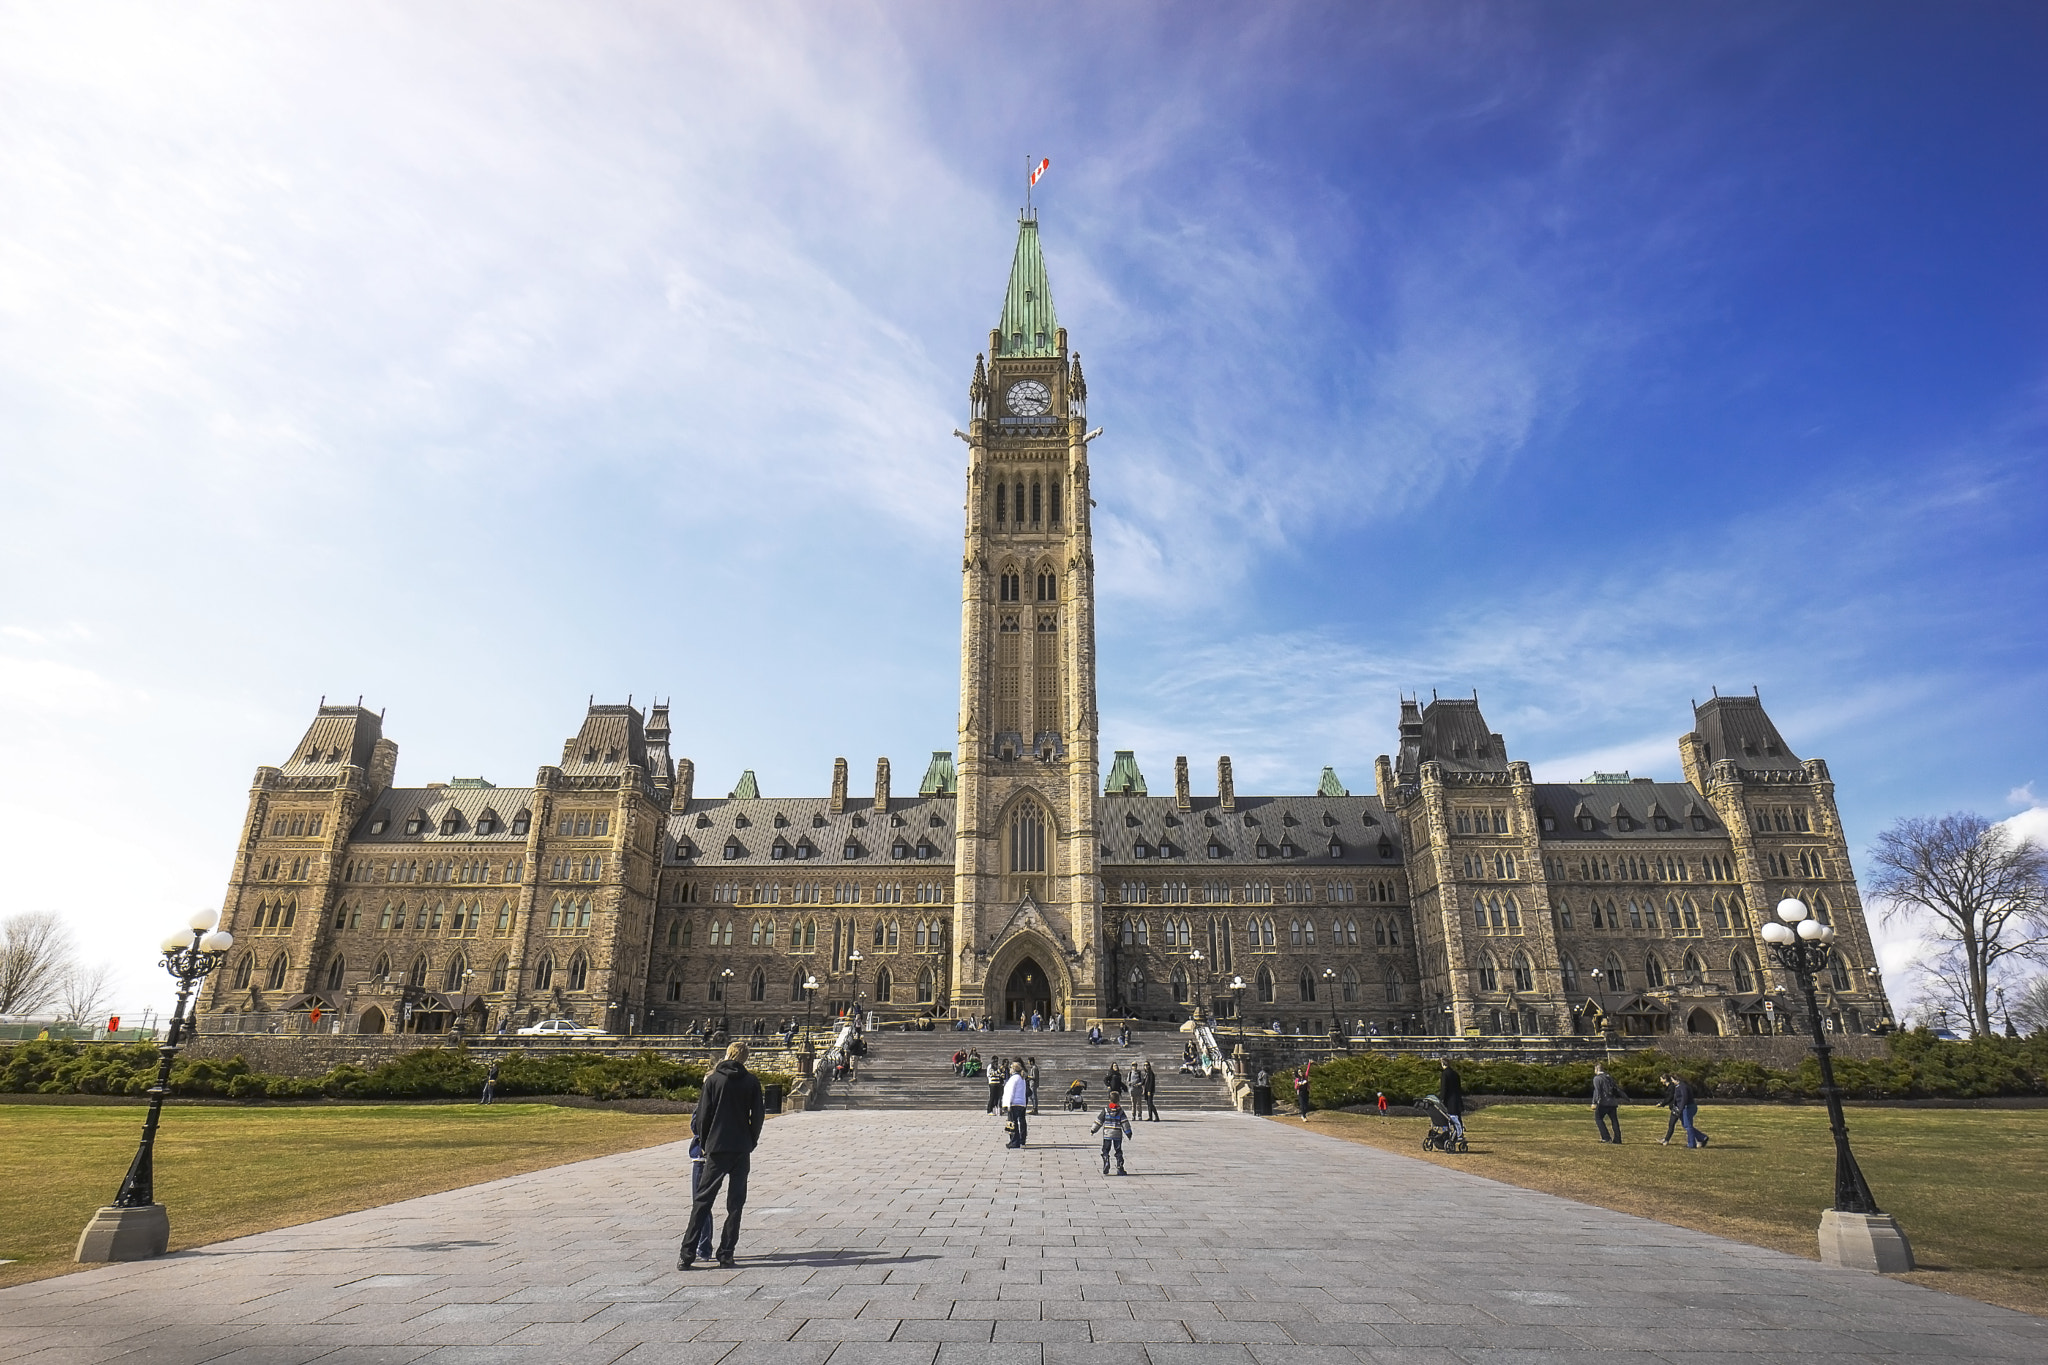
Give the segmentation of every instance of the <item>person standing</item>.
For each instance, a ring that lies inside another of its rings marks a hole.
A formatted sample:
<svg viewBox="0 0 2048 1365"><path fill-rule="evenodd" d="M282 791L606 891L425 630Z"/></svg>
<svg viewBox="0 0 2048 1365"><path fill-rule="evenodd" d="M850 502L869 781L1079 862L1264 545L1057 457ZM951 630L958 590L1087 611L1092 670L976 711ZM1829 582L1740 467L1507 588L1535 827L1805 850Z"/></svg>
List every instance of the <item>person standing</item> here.
<svg viewBox="0 0 2048 1365"><path fill-rule="evenodd" d="M1005 1059L998 1054L988 1068L986 1075L988 1092L986 1113L996 1113L1001 1101L1002 1092L1007 1075Z"/></svg>
<svg viewBox="0 0 2048 1365"><path fill-rule="evenodd" d="M735 1041L727 1047L725 1057L705 1078L691 1123L692 1134L702 1145L705 1162L678 1258L678 1270L691 1269L720 1187L729 1180L725 1222L717 1244L716 1263L724 1269L734 1265L752 1153L758 1142L765 1119L762 1086L745 1065L750 1050L745 1042Z"/></svg>
<svg viewBox="0 0 2048 1365"><path fill-rule="evenodd" d="M1139 1079L1141 1104L1136 1111L1137 1115L1149 1117L1150 1121L1158 1121L1159 1117L1156 1105L1156 1074L1149 1058L1143 1065Z"/></svg>
<svg viewBox="0 0 2048 1365"><path fill-rule="evenodd" d="M1694 1121L1697 1109L1697 1101L1690 1083L1682 1076L1672 1073L1659 1077L1665 1087L1665 1101L1670 1110L1667 1132L1659 1145L1668 1145L1675 1129L1682 1124L1686 1135L1686 1145L1688 1149L1707 1146L1706 1136L1698 1130Z"/></svg>
<svg viewBox="0 0 2048 1365"><path fill-rule="evenodd" d="M1440 1073L1438 1094L1446 1113L1450 1117L1457 1138L1461 1140L1465 1137L1462 1118L1465 1106L1462 1095L1462 1079L1448 1057L1440 1058Z"/></svg>
<svg viewBox="0 0 2048 1365"><path fill-rule="evenodd" d="M1120 1067L1113 1062L1104 1076L1104 1084L1111 1101L1121 1104L1122 1097L1126 1093L1127 1087Z"/></svg>
<svg viewBox="0 0 2048 1365"><path fill-rule="evenodd" d="M1090 1131L1091 1135L1106 1130L1102 1140L1102 1173L1108 1176L1113 1153L1118 1176L1126 1175L1123 1154L1123 1140L1133 1132L1129 1119L1122 1110L1115 1095L1112 1093Z"/></svg>
<svg viewBox="0 0 2048 1365"><path fill-rule="evenodd" d="M1023 1148L1027 1140L1027 1112L1029 1087L1022 1062L1012 1061L1009 1068L1010 1073L1003 1087L1002 1101L1010 1131L1009 1148Z"/></svg>
<svg viewBox="0 0 2048 1365"><path fill-rule="evenodd" d="M1621 1143L1622 1139L1618 1116L1621 1093L1617 1084L1608 1074L1603 1063L1596 1063L1592 1081L1592 1105L1601 1142ZM1608 1135L1610 1122L1612 1126L1612 1136Z"/></svg>
<svg viewBox="0 0 2048 1365"><path fill-rule="evenodd" d="M1311 1062L1304 1065L1294 1077L1293 1084L1300 1117L1305 1124L1308 1120L1311 1106L1309 1094L1310 1074L1314 1064Z"/></svg>
<svg viewBox="0 0 2048 1365"><path fill-rule="evenodd" d="M480 1103L485 1105L494 1104L500 1064L498 1060L493 1060L488 1066L481 1097Z"/></svg>
<svg viewBox="0 0 2048 1365"><path fill-rule="evenodd" d="M1380 1117L1386 1119L1388 1112L1388 1104L1384 1091L1378 1091L1376 1095L1377 1110Z"/></svg>
<svg viewBox="0 0 2048 1365"><path fill-rule="evenodd" d="M1031 1114L1039 1115L1039 1089L1040 1069L1035 1057L1026 1057L1026 1074Z"/></svg>

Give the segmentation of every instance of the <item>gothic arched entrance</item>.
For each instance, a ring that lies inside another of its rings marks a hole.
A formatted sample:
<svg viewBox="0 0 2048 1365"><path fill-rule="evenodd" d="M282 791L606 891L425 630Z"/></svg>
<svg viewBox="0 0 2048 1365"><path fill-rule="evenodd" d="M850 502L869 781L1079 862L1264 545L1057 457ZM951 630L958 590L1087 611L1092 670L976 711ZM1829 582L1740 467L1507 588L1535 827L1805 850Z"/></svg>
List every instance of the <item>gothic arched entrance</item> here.
<svg viewBox="0 0 2048 1365"><path fill-rule="evenodd" d="M1048 1017L1052 1012L1051 978L1034 957L1026 956L1020 960L1009 975L1004 987L1003 1004L1003 1019L1012 1024L1028 1018L1035 1011Z"/></svg>

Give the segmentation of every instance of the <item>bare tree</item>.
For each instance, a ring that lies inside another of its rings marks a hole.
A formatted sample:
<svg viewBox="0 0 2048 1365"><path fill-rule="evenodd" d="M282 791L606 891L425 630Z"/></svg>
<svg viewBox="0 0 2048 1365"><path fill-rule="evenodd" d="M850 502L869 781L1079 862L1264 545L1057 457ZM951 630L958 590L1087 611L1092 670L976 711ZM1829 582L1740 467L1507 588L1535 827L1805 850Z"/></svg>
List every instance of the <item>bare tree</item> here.
<svg viewBox="0 0 2048 1365"><path fill-rule="evenodd" d="M69 937L54 912L22 912L0 922L0 1015L32 1013L45 1007L58 998L73 957Z"/></svg>
<svg viewBox="0 0 2048 1365"><path fill-rule="evenodd" d="M2048 975L2036 975L2008 993L2007 1003L2010 1017L2019 1029L2031 1037L2048 1031Z"/></svg>
<svg viewBox="0 0 2048 1365"><path fill-rule="evenodd" d="M59 1007L63 1018L78 1025L97 1025L112 1003L114 970L110 964L102 963L95 966L75 964L64 974L59 994Z"/></svg>
<svg viewBox="0 0 2048 1365"><path fill-rule="evenodd" d="M1927 967L1942 994L1952 997L1976 1034L1992 1033L1989 999L1994 977L2019 959L2040 958L2048 948L2048 855L2032 843L1973 813L1954 813L1940 817L1900 819L1879 836L1869 893L1884 905L1884 921L1905 920L1921 931L1934 948Z"/></svg>

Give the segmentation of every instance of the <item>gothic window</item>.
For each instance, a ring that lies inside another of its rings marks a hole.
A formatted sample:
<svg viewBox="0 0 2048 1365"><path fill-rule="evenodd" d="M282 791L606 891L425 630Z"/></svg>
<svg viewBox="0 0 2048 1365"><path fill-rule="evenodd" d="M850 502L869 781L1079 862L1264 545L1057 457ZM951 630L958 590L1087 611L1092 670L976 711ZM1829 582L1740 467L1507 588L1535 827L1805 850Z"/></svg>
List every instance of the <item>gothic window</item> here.
<svg viewBox="0 0 2048 1365"><path fill-rule="evenodd" d="M1507 928L1518 931L1521 927L1520 909L1518 899L1512 894L1505 899Z"/></svg>
<svg viewBox="0 0 2048 1365"><path fill-rule="evenodd" d="M426 955L422 954L415 959L408 973L407 984L417 989L424 989L428 978L430 963Z"/></svg>
<svg viewBox="0 0 2048 1365"><path fill-rule="evenodd" d="M1696 982L1704 978L1705 974L1705 968L1700 958L1695 952L1687 951L1683 959L1683 968L1689 979Z"/></svg>
<svg viewBox="0 0 2048 1365"><path fill-rule="evenodd" d="M1724 898L1715 896L1712 903L1712 910L1717 928L1724 931L1730 929L1730 919Z"/></svg>
<svg viewBox="0 0 2048 1365"><path fill-rule="evenodd" d="M1518 991L1527 992L1533 990L1533 971L1531 963L1526 954L1516 953L1512 965L1514 984L1514 988Z"/></svg>
<svg viewBox="0 0 2048 1365"><path fill-rule="evenodd" d="M1359 981L1355 970L1347 965L1342 974L1340 980L1342 1002L1348 1004L1356 1003L1359 998Z"/></svg>
<svg viewBox="0 0 2048 1365"><path fill-rule="evenodd" d="M1027 804L1012 817L1010 832L1010 872L1015 873L1037 873L1046 871L1044 818L1036 807Z"/></svg>
<svg viewBox="0 0 2048 1365"><path fill-rule="evenodd" d="M580 951L571 958L568 974L567 989L571 991L582 991L586 988L589 966L587 957Z"/></svg>
<svg viewBox="0 0 2048 1365"><path fill-rule="evenodd" d="M467 971L466 962L461 954L457 953L449 962L444 974L443 991L451 993L459 992L463 984L463 979Z"/></svg>
<svg viewBox="0 0 2048 1365"><path fill-rule="evenodd" d="M332 927L336 930L341 930L347 927L349 909L348 904L344 901L337 906L335 919Z"/></svg>
<svg viewBox="0 0 2048 1365"><path fill-rule="evenodd" d="M723 978L715 974L709 977L707 984L707 1000L712 1003L723 1003L725 999L725 984Z"/></svg>
<svg viewBox="0 0 2048 1365"><path fill-rule="evenodd" d="M509 972L509 957L502 953L494 962L490 978L491 984L490 989L494 992L503 992L507 987Z"/></svg>
<svg viewBox="0 0 2048 1365"><path fill-rule="evenodd" d="M296 914L296 902L294 898L284 903L283 916L281 928L288 930L292 927ZM1825 913L1825 901L1819 901L1822 922L1826 924ZM272 921L275 925L275 914Z"/></svg>
<svg viewBox="0 0 2048 1365"><path fill-rule="evenodd" d="M1014 522L1020 526L1024 523L1026 502L1025 497L1025 486L1021 479L1013 485L1014 509Z"/></svg>
<svg viewBox="0 0 2048 1365"><path fill-rule="evenodd" d="M671 976L666 983L665 999L669 1002L678 1002L682 999L683 987L682 981L677 976Z"/></svg>
<svg viewBox="0 0 2048 1365"><path fill-rule="evenodd" d="M1376 946L1386 946L1387 925L1383 919L1374 921L1374 941Z"/></svg>
<svg viewBox="0 0 2048 1365"><path fill-rule="evenodd" d="M917 1003L924 1004L933 1003L935 992L936 977L931 967L926 967L919 975L917 986Z"/></svg>
<svg viewBox="0 0 2048 1365"><path fill-rule="evenodd" d="M1276 921L1271 917L1265 917L1262 922L1264 946L1270 948L1276 948L1278 944Z"/></svg>
<svg viewBox="0 0 2048 1365"><path fill-rule="evenodd" d="M1647 988L1658 989L1664 987L1666 980L1665 970L1660 959L1654 953L1645 955L1645 977Z"/></svg>
<svg viewBox="0 0 2048 1365"><path fill-rule="evenodd" d="M1482 958L1478 968L1479 990L1490 992L1499 990L1498 967L1490 957Z"/></svg>
<svg viewBox="0 0 2048 1365"><path fill-rule="evenodd" d="M766 993L766 978L764 970L757 967L753 972L749 980L748 997L749 1002L757 1003L765 1001Z"/></svg>
<svg viewBox="0 0 2048 1365"><path fill-rule="evenodd" d="M1033 479L1031 483L1030 512L1030 523L1034 526L1040 525L1041 519L1041 486L1039 480Z"/></svg>
<svg viewBox="0 0 2048 1365"><path fill-rule="evenodd" d="M590 926L592 911L592 901L586 896L579 902L578 911L577 927L586 928Z"/></svg>
<svg viewBox="0 0 2048 1365"><path fill-rule="evenodd" d="M536 990L548 990L553 983L554 967L553 960L551 955L543 955L535 970L534 977L534 986Z"/></svg>
<svg viewBox="0 0 2048 1365"><path fill-rule="evenodd" d="M800 969L791 975L789 990L789 999L793 1002L803 1002L805 998L805 982L807 978L806 972Z"/></svg>
<svg viewBox="0 0 2048 1365"><path fill-rule="evenodd" d="M1732 959L1731 967L1736 991L1744 994L1753 992L1756 988L1755 974L1747 957L1741 953L1736 953Z"/></svg>
<svg viewBox="0 0 2048 1365"><path fill-rule="evenodd" d="M326 978L326 988L331 991L337 991L341 988L346 968L345 959L338 955L330 965Z"/></svg>
<svg viewBox="0 0 2048 1365"><path fill-rule="evenodd" d="M887 967L883 967L877 974L873 994L873 998L876 1003L885 1004L893 1003L893 975Z"/></svg>
<svg viewBox="0 0 2048 1365"><path fill-rule="evenodd" d="M373 978L381 982L387 980L390 974L391 966L388 955L380 955L372 973Z"/></svg>
<svg viewBox="0 0 2048 1365"><path fill-rule="evenodd" d="M1397 947L1401 946L1401 932L1399 920L1390 920L1388 924L1388 938L1390 946Z"/></svg>
<svg viewBox="0 0 2048 1365"><path fill-rule="evenodd" d="M1403 983L1400 971L1397 967L1390 965L1385 970L1384 978L1386 999L1389 1004L1401 1004Z"/></svg>
<svg viewBox="0 0 2048 1365"><path fill-rule="evenodd" d="M1006 483L997 483L995 497L995 520L1000 525L1007 521L1008 493L1008 487ZM1007 589L1007 580L1005 585Z"/></svg>
<svg viewBox="0 0 2048 1365"><path fill-rule="evenodd" d="M1049 502L1049 521L1057 526L1062 520L1062 486L1058 478L1050 479L1047 486Z"/></svg>
<svg viewBox="0 0 2048 1365"><path fill-rule="evenodd" d="M1189 985L1186 972L1177 966L1171 971L1170 982L1173 1000L1177 1004L1186 1004L1189 998Z"/></svg>
<svg viewBox="0 0 2048 1365"><path fill-rule="evenodd" d="M1291 921L1289 943L1291 947L1300 948L1303 943L1302 928L1299 920Z"/></svg>
<svg viewBox="0 0 2048 1365"><path fill-rule="evenodd" d="M1633 929L1643 929L1643 921L1641 911L1636 901L1632 899L1627 902L1629 927ZM1654 927L1654 919L1651 926Z"/></svg>
<svg viewBox="0 0 2048 1365"><path fill-rule="evenodd" d="M1852 981L1849 968L1844 958L1839 952L1830 956L1829 974L1831 985L1838 991L1848 991L1852 989Z"/></svg>
<svg viewBox="0 0 2048 1365"><path fill-rule="evenodd" d="M1682 913L1685 930L1690 933L1697 933L1700 928L1699 918L1696 905L1689 896L1682 904Z"/></svg>
<svg viewBox="0 0 2048 1365"><path fill-rule="evenodd" d="M1578 988L1578 975L1576 965L1572 958L1565 956L1560 959L1560 967L1564 990L1568 992L1575 992Z"/></svg>
<svg viewBox="0 0 2048 1365"><path fill-rule="evenodd" d="M1626 990L1626 974L1618 957L1610 954L1607 963L1607 974L1606 989L1617 992Z"/></svg>

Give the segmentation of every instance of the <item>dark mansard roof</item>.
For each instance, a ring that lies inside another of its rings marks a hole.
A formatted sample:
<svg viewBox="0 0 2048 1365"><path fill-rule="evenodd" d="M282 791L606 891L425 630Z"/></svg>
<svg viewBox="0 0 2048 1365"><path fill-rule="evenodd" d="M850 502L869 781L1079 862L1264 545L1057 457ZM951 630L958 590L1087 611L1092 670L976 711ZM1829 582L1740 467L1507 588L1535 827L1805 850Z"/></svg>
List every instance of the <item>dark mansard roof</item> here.
<svg viewBox="0 0 2048 1365"><path fill-rule="evenodd" d="M1404 698L1400 713L1400 750L1396 767L1403 782L1413 782L1422 764L1434 762L1453 772L1505 772L1509 766L1502 737L1490 731L1476 699L1435 698L1424 708Z"/></svg>
<svg viewBox="0 0 2048 1365"><path fill-rule="evenodd" d="M524 845L527 836L511 832L511 825L522 812L530 813L536 804L536 788L439 786L386 789L366 806L350 839L355 844L447 844L483 841ZM491 834L478 834L477 825L487 812L496 816ZM407 825L416 812L426 816L420 832L407 834ZM458 816L454 833L445 835L440 832L449 813ZM373 833L381 817L385 828Z"/></svg>
<svg viewBox="0 0 2048 1365"><path fill-rule="evenodd" d="M1708 761L1733 760L1744 771L1798 771L1805 767L1779 734L1758 697L1715 697L1695 709L1695 731L1706 745Z"/></svg>
<svg viewBox="0 0 2048 1365"><path fill-rule="evenodd" d="M827 797L693 799L687 813L669 815L663 859L709 871L723 867L797 869L826 866L871 868L952 866L956 801L950 794L890 799L887 813L877 811L872 797L848 802L845 810L834 814ZM845 855L850 844L855 856Z"/></svg>
<svg viewBox="0 0 2048 1365"><path fill-rule="evenodd" d="M1554 841L1691 839L1726 842L1728 832L1704 797L1688 783L1638 779L1626 782L1538 783L1533 788L1541 838ZM1549 817L1553 828L1541 828L1544 817ZM1591 830L1581 823L1590 817Z"/></svg>
<svg viewBox="0 0 2048 1365"><path fill-rule="evenodd" d="M1102 862L1115 865L1156 861L1194 871L1205 867L1251 865L1284 868L1391 866L1400 862L1399 832L1376 796L1236 796L1234 810L1224 810L1218 797L1194 797L1189 810L1179 810L1174 796L1103 796L1098 808Z"/></svg>
<svg viewBox="0 0 2048 1365"><path fill-rule="evenodd" d="M345 764L367 769L381 734L381 716L358 706L323 706L289 759L279 769L289 777L337 775Z"/></svg>

